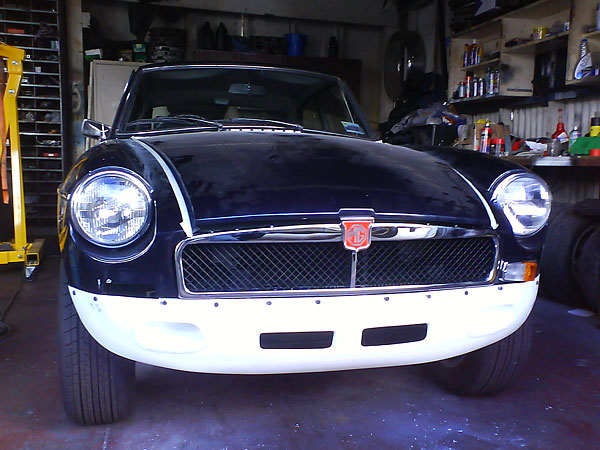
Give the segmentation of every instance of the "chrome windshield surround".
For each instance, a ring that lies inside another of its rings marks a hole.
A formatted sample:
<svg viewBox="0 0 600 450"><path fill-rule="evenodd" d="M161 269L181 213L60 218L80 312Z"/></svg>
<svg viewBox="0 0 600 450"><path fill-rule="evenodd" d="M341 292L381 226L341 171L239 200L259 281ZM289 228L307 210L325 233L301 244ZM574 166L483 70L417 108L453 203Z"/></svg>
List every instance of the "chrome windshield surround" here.
<svg viewBox="0 0 600 450"><path fill-rule="evenodd" d="M328 242L338 242L343 246L343 229L341 224L302 225L249 229L204 234L185 239L178 244L175 251L175 259L179 298L186 299L247 298L300 297L316 297L409 292L447 289L492 284L497 276L499 252L499 244L497 236L492 230L487 230L420 224L374 223L371 229L371 241L404 241L409 240L487 237L493 239L495 248L495 262L485 281L449 284L388 286L384 287L369 287L328 289L222 292L194 293L186 289L183 278L182 254L185 247L192 244L213 243L225 244L256 243Z"/></svg>

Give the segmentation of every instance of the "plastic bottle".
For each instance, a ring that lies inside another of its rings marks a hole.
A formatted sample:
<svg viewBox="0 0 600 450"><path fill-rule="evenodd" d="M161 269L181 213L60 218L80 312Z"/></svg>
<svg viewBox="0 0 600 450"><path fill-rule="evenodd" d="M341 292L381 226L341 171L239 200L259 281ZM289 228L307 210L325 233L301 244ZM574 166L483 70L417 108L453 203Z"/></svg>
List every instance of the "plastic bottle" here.
<svg viewBox="0 0 600 450"><path fill-rule="evenodd" d="M493 93L492 72L491 66L486 68L485 81L485 91L486 95L489 95Z"/></svg>
<svg viewBox="0 0 600 450"><path fill-rule="evenodd" d="M581 137L581 132L579 129L578 125L574 125L574 126L572 130L569 135L569 148L573 147L572 146L579 137Z"/></svg>
<svg viewBox="0 0 600 450"><path fill-rule="evenodd" d="M480 151L483 153L490 153L491 145L491 127L489 122L487 122L482 130L481 134Z"/></svg>
<svg viewBox="0 0 600 450"><path fill-rule="evenodd" d="M558 120L555 131L552 135L552 139L556 139L560 141L558 142L564 143L568 141L569 137L566 132L564 126L564 124L562 120L562 109L558 109L559 115Z"/></svg>
<svg viewBox="0 0 600 450"><path fill-rule="evenodd" d="M581 39L580 52L580 56L579 60L576 65L573 75L574 79L580 79L588 75L592 66L592 57L588 47L587 39Z"/></svg>
<svg viewBox="0 0 600 450"><path fill-rule="evenodd" d="M482 55L482 49L480 45L478 44L476 39L473 39L473 42L470 48L470 63L471 65L475 65L481 63Z"/></svg>
<svg viewBox="0 0 600 450"><path fill-rule="evenodd" d="M473 39L471 44L469 48L469 65L473 65L478 63L474 62L476 61L476 54L477 40Z"/></svg>
<svg viewBox="0 0 600 450"><path fill-rule="evenodd" d="M493 154L498 157L503 156L505 153L505 140L501 138L494 138L496 139L492 139Z"/></svg>

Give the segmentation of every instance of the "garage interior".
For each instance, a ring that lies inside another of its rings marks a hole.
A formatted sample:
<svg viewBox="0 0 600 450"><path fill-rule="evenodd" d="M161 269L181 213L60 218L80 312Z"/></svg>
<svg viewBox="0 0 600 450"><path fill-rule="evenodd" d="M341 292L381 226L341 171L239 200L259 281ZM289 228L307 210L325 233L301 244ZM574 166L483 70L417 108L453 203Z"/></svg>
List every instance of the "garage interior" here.
<svg viewBox="0 0 600 450"><path fill-rule="evenodd" d="M3 260L2 253L11 251L17 228L13 206L10 144L3 152L3 200L0 204L0 402L0 448L284 448L395 448L440 449L596 448L600 439L600 319L600 136L600 29L596 3L589 0L566 2L558 0L473 2L457 0L392 1L338 0L315 2L264 0L250 3L242 1L2 0L0 4L0 41L26 51L17 103L27 242L44 242L25 263ZM82 136L81 124L84 117L110 124L131 71L146 63L210 62L283 66L335 75L347 81L371 125L385 142L397 145L451 145L487 153L522 164L544 179L553 191L553 207L542 261L540 293L532 314L535 334L529 364L511 389L489 397L457 397L434 384L425 366L415 366L310 374L243 376L186 373L137 364L137 403L131 417L118 424L90 427L74 426L62 412L57 368L56 315L59 254L56 232L56 190L77 159L94 143Z"/></svg>

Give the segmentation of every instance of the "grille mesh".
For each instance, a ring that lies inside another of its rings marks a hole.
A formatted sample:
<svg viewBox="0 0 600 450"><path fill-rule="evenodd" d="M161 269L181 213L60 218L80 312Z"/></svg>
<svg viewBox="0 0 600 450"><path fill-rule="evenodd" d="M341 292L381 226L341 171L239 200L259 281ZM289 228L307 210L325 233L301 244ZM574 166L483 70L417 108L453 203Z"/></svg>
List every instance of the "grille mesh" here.
<svg viewBox="0 0 600 450"><path fill-rule="evenodd" d="M461 239L419 240L395 242L373 242L367 251L358 255L357 277L356 286L361 287L444 284L473 282L486 280L493 267L495 256L495 246L493 240L489 238L469 238Z"/></svg>
<svg viewBox="0 0 600 450"><path fill-rule="evenodd" d="M351 257L341 243L288 243L284 244L250 243L238 244L201 244L189 245L183 250L182 261L185 286L190 292L232 292L236 291L327 289L348 287L350 279Z"/></svg>
<svg viewBox="0 0 600 450"><path fill-rule="evenodd" d="M195 293L324 289L349 288L351 265L351 252L344 249L342 243L307 242L301 243L202 243L186 245L182 253L183 282L188 291ZM402 241L374 241L369 248L358 253L356 287L362 287L444 284L486 281L495 264L495 245L492 237Z"/></svg>

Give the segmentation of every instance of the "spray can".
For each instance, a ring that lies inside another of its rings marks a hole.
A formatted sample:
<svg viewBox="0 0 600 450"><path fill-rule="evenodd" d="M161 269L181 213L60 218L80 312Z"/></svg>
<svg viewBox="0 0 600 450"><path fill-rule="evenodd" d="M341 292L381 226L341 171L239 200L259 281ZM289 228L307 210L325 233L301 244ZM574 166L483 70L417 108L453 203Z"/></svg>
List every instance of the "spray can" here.
<svg viewBox="0 0 600 450"><path fill-rule="evenodd" d="M483 153L490 153L491 145L491 127L489 122L486 122L486 123L483 129L482 128L481 136L480 151Z"/></svg>
<svg viewBox="0 0 600 450"><path fill-rule="evenodd" d="M465 82L463 81L461 81L458 86L458 98L464 98L466 97L465 90Z"/></svg>
<svg viewBox="0 0 600 450"><path fill-rule="evenodd" d="M483 78L479 78L477 82L477 96L483 96L485 88L484 87L484 80Z"/></svg>
<svg viewBox="0 0 600 450"><path fill-rule="evenodd" d="M465 84L465 98L469 98L474 96L473 89L473 72L471 71L467 71L466 75Z"/></svg>

